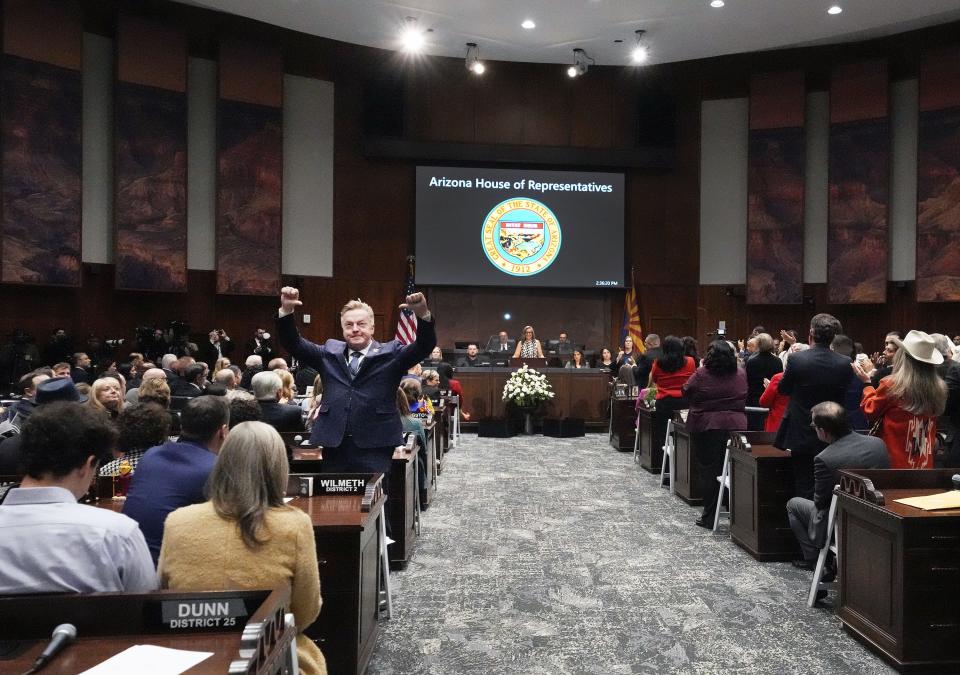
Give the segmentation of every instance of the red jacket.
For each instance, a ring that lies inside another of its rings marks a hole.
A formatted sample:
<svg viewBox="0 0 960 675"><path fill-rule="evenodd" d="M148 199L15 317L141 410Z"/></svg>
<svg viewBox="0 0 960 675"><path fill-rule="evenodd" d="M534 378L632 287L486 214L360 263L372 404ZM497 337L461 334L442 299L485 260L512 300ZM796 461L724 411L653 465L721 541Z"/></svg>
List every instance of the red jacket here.
<svg viewBox="0 0 960 675"><path fill-rule="evenodd" d="M779 393L779 384L783 376L783 372L774 374L759 400L760 407L771 409L766 418L764 430L768 432L775 432L778 430L789 403L790 397Z"/></svg>

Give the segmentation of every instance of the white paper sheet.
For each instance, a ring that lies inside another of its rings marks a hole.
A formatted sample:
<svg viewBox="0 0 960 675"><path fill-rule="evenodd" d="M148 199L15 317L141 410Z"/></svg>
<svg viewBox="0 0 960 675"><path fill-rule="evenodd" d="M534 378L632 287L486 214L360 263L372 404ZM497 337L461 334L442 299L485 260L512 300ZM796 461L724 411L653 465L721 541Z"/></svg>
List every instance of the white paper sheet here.
<svg viewBox="0 0 960 675"><path fill-rule="evenodd" d="M128 675L133 672L142 675L178 675L212 656L213 652L199 652L174 649L150 645L136 645L129 648L81 674L82 675Z"/></svg>
<svg viewBox="0 0 960 675"><path fill-rule="evenodd" d="M285 497L284 496L283 501L285 504L290 502L291 501L297 497Z"/></svg>

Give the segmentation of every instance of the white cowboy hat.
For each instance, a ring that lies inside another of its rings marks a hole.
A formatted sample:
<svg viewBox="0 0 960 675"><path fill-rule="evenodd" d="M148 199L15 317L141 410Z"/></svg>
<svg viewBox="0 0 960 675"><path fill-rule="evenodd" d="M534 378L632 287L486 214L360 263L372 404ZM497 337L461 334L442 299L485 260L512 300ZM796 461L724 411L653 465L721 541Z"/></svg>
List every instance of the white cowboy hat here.
<svg viewBox="0 0 960 675"><path fill-rule="evenodd" d="M944 359L940 351L936 349L936 345L934 340L930 335L925 332L916 330L911 330L901 342L901 345L911 357L918 361L936 365L943 363Z"/></svg>

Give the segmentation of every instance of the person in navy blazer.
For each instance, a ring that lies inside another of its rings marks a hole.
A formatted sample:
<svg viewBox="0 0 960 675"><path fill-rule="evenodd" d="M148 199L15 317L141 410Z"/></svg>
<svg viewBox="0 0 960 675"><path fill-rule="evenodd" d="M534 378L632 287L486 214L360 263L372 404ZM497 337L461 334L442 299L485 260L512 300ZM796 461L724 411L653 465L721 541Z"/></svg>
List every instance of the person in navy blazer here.
<svg viewBox="0 0 960 675"><path fill-rule="evenodd" d="M281 290L281 305L277 322L278 342L300 363L314 368L322 378L323 394L311 437L312 442L323 447L323 470L327 472L381 472L388 478L393 452L402 442L402 424L395 402L400 380L410 367L427 357L436 344L434 321L422 293L412 293L400 307L414 312L419 320L415 343L406 346L396 340L383 344L374 340L374 313L370 306L358 300L348 302L340 312L344 340L328 340L320 346L299 336L293 311L301 303L297 288L285 287Z"/></svg>

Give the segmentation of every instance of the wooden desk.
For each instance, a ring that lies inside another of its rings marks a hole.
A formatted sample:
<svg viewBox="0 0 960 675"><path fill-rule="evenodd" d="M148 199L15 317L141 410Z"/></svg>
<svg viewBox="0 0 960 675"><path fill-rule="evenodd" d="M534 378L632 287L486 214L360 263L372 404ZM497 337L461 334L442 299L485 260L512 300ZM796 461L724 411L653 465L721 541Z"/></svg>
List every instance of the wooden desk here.
<svg viewBox="0 0 960 675"><path fill-rule="evenodd" d="M936 470L866 470L842 471L838 495L839 555L841 586L838 616L848 630L900 670L922 670L943 673L960 671L960 509L929 512L895 503L895 499L932 494L949 490L954 469Z"/></svg>
<svg viewBox="0 0 960 675"><path fill-rule="evenodd" d="M587 426L606 429L609 421L607 403L609 395L610 374L598 369L537 368L538 372L544 373L552 386L555 396L543 408L543 416L553 418L574 417L584 419ZM507 413L502 398L504 384L515 369L495 367L465 367L457 369L456 378L463 385L464 411L469 412L474 423L480 419L506 417Z"/></svg>
<svg viewBox="0 0 960 675"><path fill-rule="evenodd" d="M765 561L797 559L800 555L799 547L788 522L786 503L793 495L794 487L790 453L758 441L771 441L773 435L765 432L732 432L731 437L731 483L730 533L732 540L757 560Z"/></svg>
<svg viewBox="0 0 960 675"><path fill-rule="evenodd" d="M78 639L44 668L42 672L70 674L89 669L134 645L145 644L192 651L213 652L211 656L186 672L191 673L227 673L232 664L243 661L257 673L271 673L288 658L289 648L296 635L295 629L284 625L284 614L289 611L289 588L272 590L254 590L199 592L162 591L145 594L110 593L8 596L0 597L0 622L5 640L23 641L26 649L13 659L0 661L0 672L26 672L49 642L51 630L60 623L71 623L77 628ZM175 627L164 620L164 605L183 603L227 603L231 610L216 619L218 624L226 624L225 615L234 618L230 625L219 625L213 628ZM262 656L262 665L258 668L251 665Z"/></svg>
<svg viewBox="0 0 960 675"><path fill-rule="evenodd" d="M636 432L635 427L636 420L635 397L621 397L611 396L609 403L612 410L612 422L610 426L609 442L612 447L622 452L632 451L634 446Z"/></svg>
<svg viewBox="0 0 960 675"><path fill-rule="evenodd" d="M415 444L412 449L398 448L394 453L388 490L388 515L390 522L390 537L395 541L388 545L388 556L391 568L398 569L405 568L411 559L416 546L417 538L415 526L415 494L416 488L415 473L417 469L417 447ZM430 456L432 449L428 449L427 455Z"/></svg>
<svg viewBox="0 0 960 675"><path fill-rule="evenodd" d="M377 499L368 513L361 510L362 495L296 498L290 504L304 510L311 518L314 528L321 583L323 604L319 618L303 632L316 642L324 654L330 675L357 674L365 671L374 647L378 630L377 614L378 604L378 531L377 520L383 512L384 498Z"/></svg>
<svg viewBox="0 0 960 675"><path fill-rule="evenodd" d="M701 474L701 468L694 455L695 450L691 434L687 429L684 416L680 411L674 414L673 423L675 437L674 458L676 465L675 475L676 481L675 494L690 505L703 505Z"/></svg>
<svg viewBox="0 0 960 675"><path fill-rule="evenodd" d="M659 473L663 459L663 438L658 439L655 430L654 410L645 407L640 409L637 420L638 424L639 444L639 462L641 467L652 473Z"/></svg>

